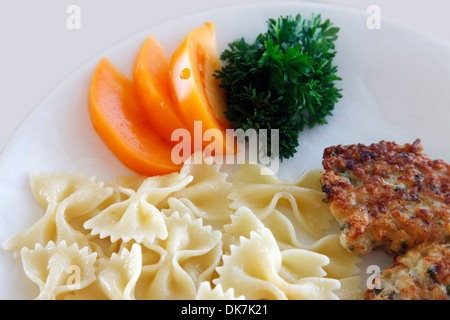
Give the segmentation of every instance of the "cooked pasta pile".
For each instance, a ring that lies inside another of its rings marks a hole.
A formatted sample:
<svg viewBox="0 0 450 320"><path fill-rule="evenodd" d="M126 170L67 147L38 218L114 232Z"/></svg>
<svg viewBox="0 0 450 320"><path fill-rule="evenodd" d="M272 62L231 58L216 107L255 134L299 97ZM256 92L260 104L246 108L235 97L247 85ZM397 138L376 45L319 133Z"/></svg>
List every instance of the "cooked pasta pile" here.
<svg viewBox="0 0 450 320"><path fill-rule="evenodd" d="M40 288L39 299L359 299L362 295L357 265L360 259L341 247L338 234L327 232L332 226L333 219L326 204L322 202L319 180L321 172L313 170L307 172L294 181L281 181L274 175L260 175L260 166L253 164L246 164L228 174L218 164L185 164L180 173L151 177L121 177L109 183L70 173L30 174L31 191L45 214L31 227L18 233L2 245L21 258L25 275Z"/></svg>

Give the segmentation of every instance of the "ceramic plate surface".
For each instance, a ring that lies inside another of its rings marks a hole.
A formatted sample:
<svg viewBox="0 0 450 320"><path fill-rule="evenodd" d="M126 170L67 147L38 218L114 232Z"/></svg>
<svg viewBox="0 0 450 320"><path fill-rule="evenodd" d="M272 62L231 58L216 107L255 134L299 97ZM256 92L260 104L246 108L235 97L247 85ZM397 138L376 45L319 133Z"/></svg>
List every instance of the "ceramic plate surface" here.
<svg viewBox="0 0 450 320"><path fill-rule="evenodd" d="M41 210L33 200L28 183L29 172L70 171L96 177L105 181L130 172L109 151L92 128L87 105L91 77L100 58L106 56L130 77L135 56L146 37L153 34L158 38L168 53L172 52L189 31L208 21L215 22L219 51L225 50L228 43L240 37L253 41L256 35L267 30L266 19L300 13L308 19L312 13L321 14L323 18L330 18L340 29L335 62L339 69L339 76L344 80L337 84L343 89L343 97L336 106L333 116L328 118L328 124L301 133L299 149L294 158L282 162L277 174L282 178L294 178L307 169L321 168L323 149L328 146L338 144L369 143L390 140L400 143L412 142L417 138L421 139L426 153L431 157L450 161L450 130L447 123L450 118L450 47L447 43L390 21L381 20L381 29L370 30L365 23L368 17L365 12L318 4L296 4L289 3L258 6L240 6L211 10L179 18L150 28L122 41L93 59L63 82L24 121L4 150L0 158L0 242L37 221L41 215ZM23 299L34 298L37 294L37 287L26 278L19 259L13 259L11 252L0 251L0 299ZM376 264L384 266L386 260L383 254L375 253L365 257L361 269L362 277L367 277L365 265Z"/></svg>

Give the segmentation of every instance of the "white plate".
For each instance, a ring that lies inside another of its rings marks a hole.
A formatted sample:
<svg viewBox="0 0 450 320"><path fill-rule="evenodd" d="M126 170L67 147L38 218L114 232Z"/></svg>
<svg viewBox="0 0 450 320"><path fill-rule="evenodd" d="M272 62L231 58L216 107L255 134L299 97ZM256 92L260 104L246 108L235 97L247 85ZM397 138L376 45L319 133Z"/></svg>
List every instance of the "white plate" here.
<svg viewBox="0 0 450 320"><path fill-rule="evenodd" d="M283 178L293 177L310 168L320 168L323 149L329 145L378 142L383 139L405 143L421 137L426 152L432 157L450 160L450 129L446 126L450 115L450 46L446 43L383 19L380 30L369 30L366 25L367 16L365 12L318 4L296 4L289 3L258 6L242 6L217 9L187 16L155 26L119 43L93 59L55 89L41 105L35 109L17 131L3 152L0 159L0 242L20 230L33 224L40 216L40 210L32 199L28 184L28 176L31 171L70 171L95 176L102 180L109 180L129 171L111 154L94 131L90 122L87 105L89 86L94 69L101 56L107 56L126 74L130 76L134 59L143 41L148 35L154 34L170 54L190 30L200 26L207 21L215 22L220 51L226 48L228 43L242 36L251 41L257 34L266 30L267 18L276 18L281 15L295 15L299 13L308 18L314 12L332 20L341 29L337 43L338 54L335 61L339 68L339 74L344 80L338 84L343 88L343 97L336 106L333 116L328 118L329 124L302 133L300 137L300 148L295 157L281 164L279 176ZM27 280L23 273L20 260L12 260L11 252L0 251L0 299L20 299L36 297L36 287ZM380 253L364 260L366 264L379 264ZM365 270L362 266L361 273L365 277Z"/></svg>

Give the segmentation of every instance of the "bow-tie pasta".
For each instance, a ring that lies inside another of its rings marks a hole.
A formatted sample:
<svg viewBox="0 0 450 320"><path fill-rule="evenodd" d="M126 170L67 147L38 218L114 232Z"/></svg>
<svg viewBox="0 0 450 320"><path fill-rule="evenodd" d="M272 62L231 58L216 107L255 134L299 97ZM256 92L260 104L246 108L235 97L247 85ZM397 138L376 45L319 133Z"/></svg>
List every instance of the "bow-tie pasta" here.
<svg viewBox="0 0 450 320"><path fill-rule="evenodd" d="M77 175L70 173L64 174L60 173L38 174L34 173L30 175L30 184L33 195L39 205L45 210L43 216L32 226L20 232L8 239L3 243L3 247L8 250L13 250L16 256L22 248L34 248L37 243L45 247L49 241L56 243L60 241L64 241L69 245L75 243L80 247L90 246L89 240L91 237L88 231L82 227L82 223L96 213L96 209L107 199L111 196L113 192L112 188L105 187L103 182L99 182L92 178L88 178L82 175Z"/></svg>
<svg viewBox="0 0 450 320"><path fill-rule="evenodd" d="M292 249L288 252L281 253L272 233L266 228L260 233L250 231L250 238L241 237L239 246L231 245L230 254L223 257L223 266L217 268L219 277L212 281L216 284L221 284L224 289L234 288L236 294L244 296L248 299L337 299L337 297L332 291L340 289L340 281L333 279L324 278L325 272L322 267L329 262L327 257L310 251L298 249ZM298 281L290 282L282 277L282 265L284 259L296 259L300 265L307 266L300 271Z"/></svg>
<svg viewBox="0 0 450 320"><path fill-rule="evenodd" d="M303 232L315 237L323 235L326 230L330 229L333 218L329 210L329 206L322 202L323 196L321 192L311 189L294 186L278 184L249 184L235 187L229 197L232 201L231 208L235 210L243 206L250 208L262 221L269 218L272 213L277 212L281 212L284 216L288 217L303 230Z"/></svg>
<svg viewBox="0 0 450 320"><path fill-rule="evenodd" d="M201 282L210 280L215 269L219 263L222 255L221 244L221 232L212 230L211 226L203 226L201 219L194 219L188 214L181 215L176 212L165 219L168 231L168 235L164 240L160 239L152 243L144 242L144 246L156 253L160 256L157 263L157 269L152 262L147 269L144 262L137 294L139 299L195 299L198 288Z"/></svg>
<svg viewBox="0 0 450 320"><path fill-rule="evenodd" d="M39 299L235 299L359 299L361 295L359 288L361 281L358 268L359 258L340 246L338 231L334 233L331 223L333 219L328 205L322 202L323 195L320 189L320 170L310 170L292 181L284 181L265 170L263 175L259 165L247 164L231 169L204 160L201 162L187 161L179 172L155 177L122 176L107 183L71 173L30 174L31 191L37 203L42 207L43 215L34 225L14 235L2 244L5 249L13 251L13 256L21 256L24 270L30 280L40 288ZM67 270L78 271L71 275Z"/></svg>
<svg viewBox="0 0 450 320"><path fill-rule="evenodd" d="M95 235L99 234L101 239L110 236L112 243L120 239L126 242L133 240L140 243L144 240L151 242L156 238L163 238L167 237L167 231L164 222L162 213L155 207L165 198L172 193L184 187L192 180L192 176L187 176L174 173L164 176L159 176L146 179L136 191L128 188L129 198L123 201L113 204L100 213L84 223L84 228L92 230L91 234Z"/></svg>
<svg viewBox="0 0 450 320"><path fill-rule="evenodd" d="M130 251L124 248L117 254L113 254L110 259L100 259L98 265L98 280L106 293L109 299L120 300L130 300L134 299L134 291L136 283L140 275L142 266L142 254L140 245L135 243L132 247Z"/></svg>
<svg viewBox="0 0 450 320"><path fill-rule="evenodd" d="M87 286L95 280L95 269L94 264L96 260L96 253L89 253L87 246L81 249L75 244L69 247L64 241L56 244L50 241L44 248L38 243L34 249L23 248L21 252L24 270L29 279L39 286L40 292L37 298L45 300L58 298L56 297L72 291L81 289Z"/></svg>
<svg viewBox="0 0 450 320"><path fill-rule="evenodd" d="M243 296L236 297L233 288L227 289L229 290L224 291L220 283L212 289L211 287L211 283L207 281L200 283L200 285L197 293L196 300L243 300L246 298Z"/></svg>
<svg viewBox="0 0 450 320"><path fill-rule="evenodd" d="M171 195L174 198L178 199L184 203L195 217L203 219L204 223L212 226L216 229L220 229L223 224L228 223L233 212L230 206L231 201L227 198L233 187L232 183L227 180L227 173L221 171L221 166L217 164L209 164L205 160L200 163L194 163L186 164L181 170L181 174L193 176L193 181L187 187L179 190Z"/></svg>

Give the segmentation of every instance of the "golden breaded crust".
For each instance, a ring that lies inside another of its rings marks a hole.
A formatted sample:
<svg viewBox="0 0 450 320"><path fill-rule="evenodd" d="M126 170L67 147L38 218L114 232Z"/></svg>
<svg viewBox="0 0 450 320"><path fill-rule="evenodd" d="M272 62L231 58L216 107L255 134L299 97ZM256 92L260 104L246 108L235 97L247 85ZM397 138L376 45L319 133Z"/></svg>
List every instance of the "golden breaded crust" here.
<svg viewBox="0 0 450 320"><path fill-rule="evenodd" d="M384 270L380 273L379 282L379 286L365 292L364 298L367 300L450 300L450 244L434 244L428 245L422 244L414 248L408 250L405 254L394 257L394 266Z"/></svg>
<svg viewBox="0 0 450 320"><path fill-rule="evenodd" d="M382 248L388 253L398 253L422 243L443 242L450 236L450 166L441 160L433 160L423 154L420 139L412 144L399 145L394 142L383 141L366 146L361 144L332 146L324 150L323 165L325 172L321 178L322 189L326 196L325 201L329 202L332 213L341 225L341 244L356 253L367 253L376 248Z"/></svg>

